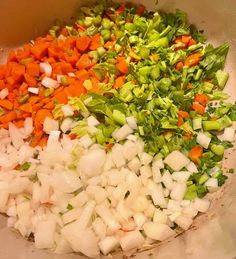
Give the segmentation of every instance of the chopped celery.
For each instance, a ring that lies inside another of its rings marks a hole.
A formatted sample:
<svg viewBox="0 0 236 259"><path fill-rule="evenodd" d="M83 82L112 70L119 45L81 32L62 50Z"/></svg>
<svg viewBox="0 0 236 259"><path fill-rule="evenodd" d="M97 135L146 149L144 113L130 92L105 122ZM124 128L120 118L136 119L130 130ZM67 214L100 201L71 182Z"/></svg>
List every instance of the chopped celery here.
<svg viewBox="0 0 236 259"><path fill-rule="evenodd" d="M1 117L4 113L5 115L5 113L4 109L0 107L0 115Z"/></svg>
<svg viewBox="0 0 236 259"><path fill-rule="evenodd" d="M203 128L202 127L202 118L200 117L196 117L198 118L194 118L192 122L193 122L193 129L195 130Z"/></svg>
<svg viewBox="0 0 236 259"><path fill-rule="evenodd" d="M200 185L205 183L209 178L210 177L206 174L204 174L200 177L199 182Z"/></svg>
<svg viewBox="0 0 236 259"><path fill-rule="evenodd" d="M22 103L26 103L30 96L28 95L30 94L24 94L26 95L21 95L18 100L20 102L18 103L24 104Z"/></svg>
<svg viewBox="0 0 236 259"><path fill-rule="evenodd" d="M202 123L204 131L219 130L221 129L221 123L218 121L203 121Z"/></svg>
<svg viewBox="0 0 236 259"><path fill-rule="evenodd" d="M201 89L202 88L204 92L209 93L211 93L214 87L215 86L211 83L206 81L202 83L204 84L201 85Z"/></svg>
<svg viewBox="0 0 236 259"><path fill-rule="evenodd" d="M220 124L220 130L224 130L223 129L232 125L232 122L230 118L226 115L224 115L224 116L217 120Z"/></svg>
<svg viewBox="0 0 236 259"><path fill-rule="evenodd" d="M91 90L93 87L92 83L90 79L88 79L83 82L83 86L88 90Z"/></svg>
<svg viewBox="0 0 236 259"><path fill-rule="evenodd" d="M61 84L64 86L70 85L69 84L69 82L67 76L61 76L60 79Z"/></svg>
<svg viewBox="0 0 236 259"><path fill-rule="evenodd" d="M111 34L110 30L106 29L102 29L104 30L101 30L101 35L105 41L108 41L110 39L111 35Z"/></svg>
<svg viewBox="0 0 236 259"><path fill-rule="evenodd" d="M215 154L219 156L223 156L224 154L224 147L225 146L221 145L212 144L211 147L211 151Z"/></svg>
<svg viewBox="0 0 236 259"><path fill-rule="evenodd" d="M196 185L190 185L187 189L186 194L185 192L184 199L187 200L195 200L193 199L197 198L197 189Z"/></svg>
<svg viewBox="0 0 236 259"><path fill-rule="evenodd" d="M114 121L121 125L124 125L126 122L126 118L124 114L118 110L113 110L113 117Z"/></svg>
<svg viewBox="0 0 236 259"><path fill-rule="evenodd" d="M218 70L216 73L216 77L218 84L219 88L222 89L224 88L229 78L229 73L225 72L221 70Z"/></svg>
<svg viewBox="0 0 236 259"><path fill-rule="evenodd" d="M19 62L20 64L25 65L28 63L32 62L33 60L33 58L24 58L26 59L21 59Z"/></svg>
<svg viewBox="0 0 236 259"><path fill-rule="evenodd" d="M54 91L54 89L52 88L48 88L43 90L45 91L43 93L45 97L47 97L51 95Z"/></svg>
<svg viewBox="0 0 236 259"><path fill-rule="evenodd" d="M97 143L102 144L104 144L106 141L106 139L101 130L98 130L95 134L97 142Z"/></svg>

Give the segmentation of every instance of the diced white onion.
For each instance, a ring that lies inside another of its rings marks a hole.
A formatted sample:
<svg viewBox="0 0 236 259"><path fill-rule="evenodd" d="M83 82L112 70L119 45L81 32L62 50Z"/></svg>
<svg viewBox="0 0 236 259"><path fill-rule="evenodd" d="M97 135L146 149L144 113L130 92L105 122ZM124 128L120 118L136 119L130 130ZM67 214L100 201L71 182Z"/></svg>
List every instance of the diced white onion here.
<svg viewBox="0 0 236 259"><path fill-rule="evenodd" d="M224 141L234 142L232 141L234 141L235 133L235 129L232 127L228 127L224 129L223 137L222 135Z"/></svg>
<svg viewBox="0 0 236 259"><path fill-rule="evenodd" d="M199 132L197 136L197 142L203 147L207 149L211 141L211 138L209 136L202 132Z"/></svg>
<svg viewBox="0 0 236 259"><path fill-rule="evenodd" d="M147 236L148 237L155 240L162 241L163 241L175 235L175 231L173 230L168 226L164 224L160 224L151 222L148 222L143 225L143 227L144 231Z"/></svg>
<svg viewBox="0 0 236 259"><path fill-rule="evenodd" d="M5 88L1 90L0 93L0 99L4 99L8 96L9 92L7 88Z"/></svg>
<svg viewBox="0 0 236 259"><path fill-rule="evenodd" d="M71 107L73 106L71 106L67 104L68 105L63 105L61 108L62 111L64 116L66 117L71 116L73 116L74 112L74 109Z"/></svg>
<svg viewBox="0 0 236 259"><path fill-rule="evenodd" d="M116 141L120 141L125 139L126 137L132 133L133 133L133 130L126 124L120 128L115 130L112 134L112 136Z"/></svg>
<svg viewBox="0 0 236 259"><path fill-rule="evenodd" d="M136 248L141 247L144 243L144 238L140 232L138 231L131 231L127 233L120 239L120 244L123 251L127 251Z"/></svg>
<svg viewBox="0 0 236 259"><path fill-rule="evenodd" d="M46 75L48 77L50 77L52 73L52 67L49 63L45 63L44 62L40 63L40 71Z"/></svg>
<svg viewBox="0 0 236 259"><path fill-rule="evenodd" d="M38 94L39 93L39 89L35 87L29 87L28 90L28 92L35 94Z"/></svg>
<svg viewBox="0 0 236 259"><path fill-rule="evenodd" d="M137 128L137 122L135 117L127 117L126 119L127 123L131 129L136 130Z"/></svg>
<svg viewBox="0 0 236 259"><path fill-rule="evenodd" d="M43 78L41 82L42 85L47 88L55 88L59 87L59 85L58 81L55 80L51 78L46 76L46 77Z"/></svg>
<svg viewBox="0 0 236 259"><path fill-rule="evenodd" d="M172 152L165 158L164 162L169 166L175 171L179 171L189 163L190 161L186 156L179 151L176 150Z"/></svg>
<svg viewBox="0 0 236 259"><path fill-rule="evenodd" d="M95 126L95 127L99 125L101 123L93 116L89 116L87 119L88 126Z"/></svg>

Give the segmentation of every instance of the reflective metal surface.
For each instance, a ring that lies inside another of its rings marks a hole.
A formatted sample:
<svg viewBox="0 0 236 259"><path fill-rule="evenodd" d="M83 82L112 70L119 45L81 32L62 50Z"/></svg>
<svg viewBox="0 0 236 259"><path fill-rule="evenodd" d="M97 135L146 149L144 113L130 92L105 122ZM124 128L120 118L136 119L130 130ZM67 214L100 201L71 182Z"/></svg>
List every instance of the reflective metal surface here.
<svg viewBox="0 0 236 259"><path fill-rule="evenodd" d="M212 203L211 208L208 213L197 218L193 228L168 243L159 245L155 248L151 250L137 254L135 258L147 258L170 259L174 258L189 259L231 259L236 258L236 174L231 176L224 188L217 193ZM79 5L85 2L76 0L43 0L39 1L31 0L0 0L0 47L16 47L42 33L47 29L54 19L59 17L67 19L72 16ZM226 69L230 72L230 80L225 90L231 94L231 100L236 100L236 0L190 0L160 0L158 8L168 11L173 11L177 8L184 10L189 14L189 20L197 25L199 29L204 29L209 41L218 44L222 43L226 41L230 43L230 52L228 57ZM65 259L84 258L79 255L56 255L46 251L41 251L34 249L32 244L5 227L6 219L0 216L0 259ZM225 167L232 167L236 168L236 151L231 151L226 155L227 159L224 162ZM151 9L155 8L154 1L149 0L147 1L134 1L145 3L147 7ZM122 253L114 254L114 258L122 258ZM0 57L3 61L5 51Z"/></svg>

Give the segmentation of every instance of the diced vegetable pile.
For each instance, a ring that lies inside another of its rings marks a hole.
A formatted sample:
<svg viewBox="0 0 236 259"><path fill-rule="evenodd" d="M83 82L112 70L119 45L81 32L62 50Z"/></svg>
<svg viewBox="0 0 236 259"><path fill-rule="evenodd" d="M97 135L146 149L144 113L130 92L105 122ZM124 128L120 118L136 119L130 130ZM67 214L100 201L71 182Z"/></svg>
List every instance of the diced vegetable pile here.
<svg viewBox="0 0 236 259"><path fill-rule="evenodd" d="M224 183L233 169L223 170L222 161L226 149L233 147L236 125L236 104L227 102L229 95L223 91L230 75L223 70L229 47L227 42L218 47L205 44L206 38L195 26L188 24L186 14L178 9L175 14L147 11L143 5L106 3L81 8L72 26L57 21L46 36L40 37L18 49L9 51L7 63L0 66L0 212L8 214L8 226L15 227L24 237L33 237L37 248L47 248L59 253L80 252L94 259L101 253L105 255L120 248L124 251L142 249L157 241L163 241L189 228L198 214L207 211L210 205L207 193L217 191Z"/></svg>

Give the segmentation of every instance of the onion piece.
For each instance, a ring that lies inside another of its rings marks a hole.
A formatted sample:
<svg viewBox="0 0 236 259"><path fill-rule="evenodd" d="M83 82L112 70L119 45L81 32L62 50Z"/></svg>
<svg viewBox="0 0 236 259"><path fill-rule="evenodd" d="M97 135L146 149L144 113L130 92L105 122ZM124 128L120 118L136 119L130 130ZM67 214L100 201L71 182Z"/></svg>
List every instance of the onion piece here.
<svg viewBox="0 0 236 259"><path fill-rule="evenodd" d="M62 111L64 116L66 117L73 116L74 112L74 109L71 107L73 106L71 106L67 104L68 105L63 105L61 108Z"/></svg>
<svg viewBox="0 0 236 259"><path fill-rule="evenodd" d="M28 90L28 92L35 94L38 94L39 93L39 89L35 87L29 87Z"/></svg>
<svg viewBox="0 0 236 259"><path fill-rule="evenodd" d="M47 88L55 88L59 87L60 84L58 83L59 82L51 78L46 76L46 77L43 78L41 82L42 85Z"/></svg>
<svg viewBox="0 0 236 259"><path fill-rule="evenodd" d="M117 248L119 246L119 242L117 238L113 236L107 236L98 243L100 249L104 255L106 255Z"/></svg>
<svg viewBox="0 0 236 259"><path fill-rule="evenodd" d="M5 88L1 90L0 93L0 99L4 99L8 96L9 92L7 88Z"/></svg>
<svg viewBox="0 0 236 259"><path fill-rule="evenodd" d="M55 221L51 220L47 220L45 221L40 222L36 225L36 229L34 234L35 242L35 247L40 249L51 248L54 246L54 234L56 229L56 225Z"/></svg>
<svg viewBox="0 0 236 259"><path fill-rule="evenodd" d="M144 243L145 240L141 233L138 231L131 231L127 233L120 239L120 244L123 251L127 251L136 248L141 247Z"/></svg>
<svg viewBox="0 0 236 259"><path fill-rule="evenodd" d="M147 236L148 237L155 240L162 241L163 241L175 235L175 231L173 230L168 226L164 224L160 224L151 222L148 222L143 225L143 227L144 231Z"/></svg>
<svg viewBox="0 0 236 259"><path fill-rule="evenodd" d="M169 166L175 171L179 171L189 163L190 161L186 156L179 151L176 150L172 152L165 158L164 163L165 163Z"/></svg>
<svg viewBox="0 0 236 259"><path fill-rule="evenodd" d="M211 138L209 136L202 132L199 132L197 136L197 141L200 145L206 149L207 149L211 141Z"/></svg>
<svg viewBox="0 0 236 259"><path fill-rule="evenodd" d="M38 65L40 66L40 71L46 75L48 77L50 77L52 73L52 66L48 63L42 62Z"/></svg>

